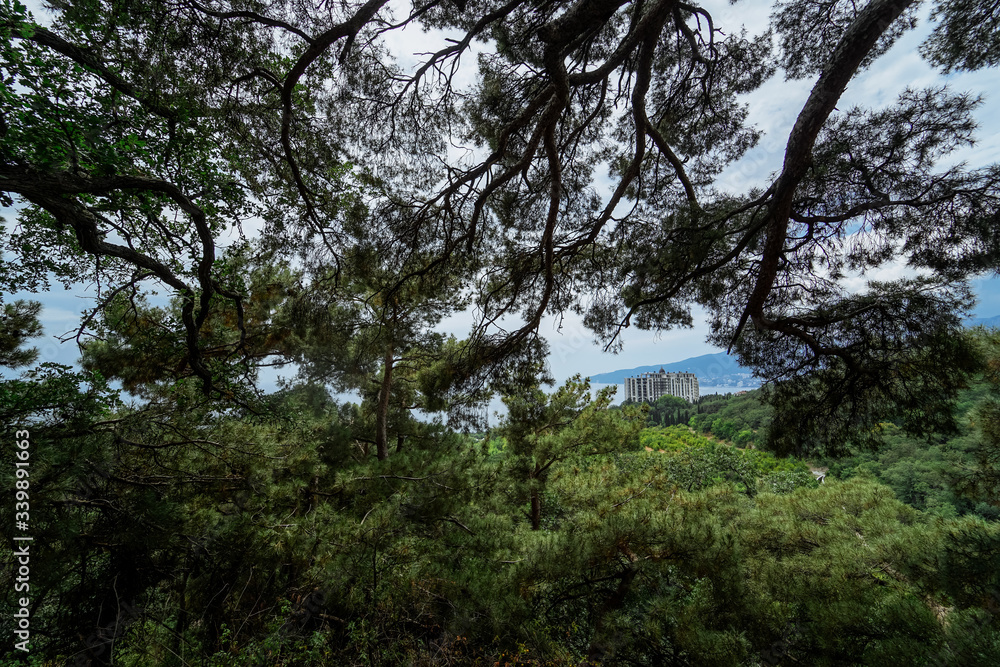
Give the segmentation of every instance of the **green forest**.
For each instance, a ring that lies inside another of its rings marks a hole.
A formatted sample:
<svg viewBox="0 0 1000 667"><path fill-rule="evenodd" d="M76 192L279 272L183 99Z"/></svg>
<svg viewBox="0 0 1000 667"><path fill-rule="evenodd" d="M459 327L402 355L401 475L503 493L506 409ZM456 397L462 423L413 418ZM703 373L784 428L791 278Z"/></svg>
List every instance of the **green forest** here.
<svg viewBox="0 0 1000 667"><path fill-rule="evenodd" d="M47 0L43 6L0 0L0 526L0 666L88 666L693 665L999 665L1000 654L1000 332L964 326L976 305L975 281L1000 273L1000 166L966 161L989 90L957 91L943 82L1000 66L1000 17L996 4L957 0L745 0L736 5L668 0ZM635 405L577 375L556 382L546 321L583 328L604 351L621 352L630 328L668 336L707 317L708 340L761 380L761 390ZM940 79L858 103L857 83L874 72L900 83L885 59L917 29L924 33L915 51ZM777 138L751 122L750 99L783 77L795 117ZM57 364L44 350L45 321L62 289L82 298L64 342L79 359ZM760 181L741 190L726 172L741 163ZM778 148L774 164L756 156L763 143Z"/></svg>

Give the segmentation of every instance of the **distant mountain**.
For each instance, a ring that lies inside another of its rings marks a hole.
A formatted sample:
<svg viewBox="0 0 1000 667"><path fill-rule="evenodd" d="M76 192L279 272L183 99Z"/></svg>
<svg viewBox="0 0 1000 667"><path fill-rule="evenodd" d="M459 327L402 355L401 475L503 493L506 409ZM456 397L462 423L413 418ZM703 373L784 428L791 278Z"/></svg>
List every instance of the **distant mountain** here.
<svg viewBox="0 0 1000 667"><path fill-rule="evenodd" d="M978 326L983 326L993 328L1000 328L1000 315L996 316L983 318L981 317L973 317L966 320L966 325L971 327Z"/></svg>
<svg viewBox="0 0 1000 667"><path fill-rule="evenodd" d="M622 369L590 376L591 382L605 384L623 384L626 377L633 377L645 372L657 372L662 368L668 372L692 372L696 374L700 385L707 386L740 387L757 387L761 384L759 379L753 377L751 370L740 366L734 358L721 352L686 359L681 361L644 366L630 369ZM991 317L975 317L967 319L965 323L967 327L982 326L1000 328L1000 315Z"/></svg>
<svg viewBox="0 0 1000 667"><path fill-rule="evenodd" d="M699 384L705 386L734 386L757 387L760 383L758 379L754 378L750 370L739 365L734 358L723 352L698 356L675 362L618 370L590 376L591 382L605 384L623 384L626 377L633 377L645 372L657 372L662 368L668 372L693 372L698 378Z"/></svg>

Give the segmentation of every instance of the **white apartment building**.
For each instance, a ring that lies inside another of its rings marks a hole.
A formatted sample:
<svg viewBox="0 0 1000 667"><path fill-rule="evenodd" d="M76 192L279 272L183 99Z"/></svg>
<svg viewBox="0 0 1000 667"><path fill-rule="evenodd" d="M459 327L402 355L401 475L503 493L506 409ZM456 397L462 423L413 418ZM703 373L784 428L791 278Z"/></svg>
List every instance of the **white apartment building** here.
<svg viewBox="0 0 1000 667"><path fill-rule="evenodd" d="M658 373L642 373L637 377L625 378L625 399L640 402L654 403L660 396L671 395L681 397L692 403L696 402L699 397L699 386L697 378L693 373L682 372L666 373L662 367Z"/></svg>

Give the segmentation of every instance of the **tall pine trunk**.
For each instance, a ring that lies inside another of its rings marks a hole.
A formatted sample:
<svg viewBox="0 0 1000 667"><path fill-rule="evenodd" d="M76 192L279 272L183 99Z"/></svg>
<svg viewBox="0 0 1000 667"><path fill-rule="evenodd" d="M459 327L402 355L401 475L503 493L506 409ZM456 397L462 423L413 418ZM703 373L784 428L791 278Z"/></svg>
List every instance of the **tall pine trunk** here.
<svg viewBox="0 0 1000 667"><path fill-rule="evenodd" d="M393 348L390 342L386 348L382 383L379 396L376 418L376 451L378 460L385 460L389 457L388 440L388 417L390 396L392 383L393 361Z"/></svg>
<svg viewBox="0 0 1000 667"><path fill-rule="evenodd" d="M536 489L532 489L530 501L531 505L531 518L532 530L540 530L541 507L541 503L539 491Z"/></svg>
<svg viewBox="0 0 1000 667"><path fill-rule="evenodd" d="M531 485L530 500L530 517L532 526L532 530L540 530L541 510L541 502L539 484L540 486L539 477L542 472L536 462L534 470L530 475L529 480Z"/></svg>

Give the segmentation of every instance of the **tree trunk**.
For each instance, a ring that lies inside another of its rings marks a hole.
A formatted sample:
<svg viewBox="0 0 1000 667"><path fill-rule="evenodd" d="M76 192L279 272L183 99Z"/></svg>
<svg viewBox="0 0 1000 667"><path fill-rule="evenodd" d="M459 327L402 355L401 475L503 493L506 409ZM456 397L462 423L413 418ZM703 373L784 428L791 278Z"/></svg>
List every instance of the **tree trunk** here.
<svg viewBox="0 0 1000 667"><path fill-rule="evenodd" d="M532 489L531 494L531 516L532 530L539 530L540 528L541 504L539 491L536 489Z"/></svg>
<svg viewBox="0 0 1000 667"><path fill-rule="evenodd" d="M388 440L388 415L392 382L393 360L393 350L392 345L388 343L385 354L382 384L379 395L376 419L376 451L378 460L385 460L389 457Z"/></svg>
<svg viewBox="0 0 1000 667"><path fill-rule="evenodd" d="M173 648L172 652L177 656L182 656L184 648L182 644L183 637L188 624L187 588L192 564L189 556L186 568L178 590L179 606L178 617L176 625L174 629ZM226 647L216 645L216 650L226 650Z"/></svg>

